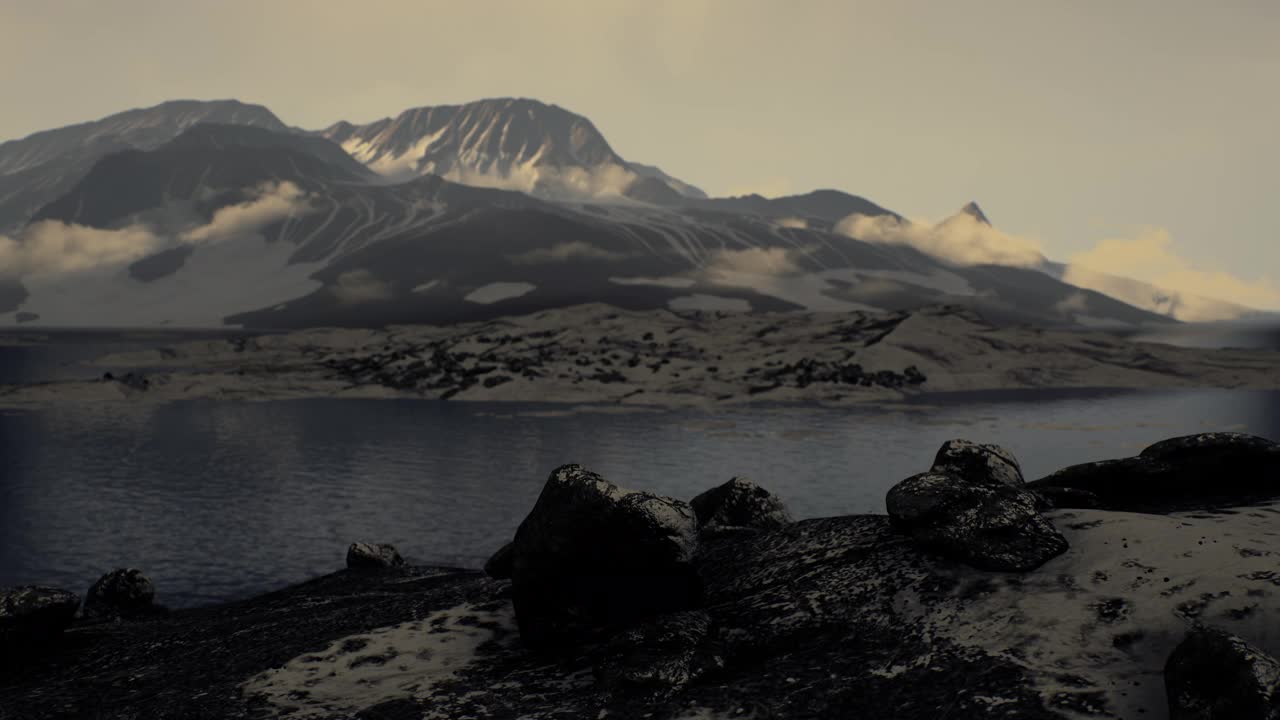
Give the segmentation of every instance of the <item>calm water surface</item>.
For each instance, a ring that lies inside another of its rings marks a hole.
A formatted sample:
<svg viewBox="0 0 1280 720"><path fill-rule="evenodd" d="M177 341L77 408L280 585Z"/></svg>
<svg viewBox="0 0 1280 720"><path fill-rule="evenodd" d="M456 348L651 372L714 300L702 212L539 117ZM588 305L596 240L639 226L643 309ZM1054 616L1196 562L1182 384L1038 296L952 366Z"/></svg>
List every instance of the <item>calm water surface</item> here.
<svg viewBox="0 0 1280 720"><path fill-rule="evenodd" d="M939 443L958 436L1007 445L1019 456L1030 478L1072 463L1133 454L1147 444L1168 436L1206 430L1240 430L1280 439L1280 392L1209 391L1174 393L1004 393L948 396L888 409L751 408L725 412L571 413L547 407L380 400L316 400L261 403L187 402L152 408L89 406L32 411L0 411L0 584L45 583L83 590L104 570L125 565L141 567L156 580L160 602L183 606L241 597L341 568L346 545L355 539L393 543L414 562L476 567L511 534L532 504L549 471L562 463L579 462L620 484L686 498L741 473L778 493L799 517L883 511L883 494L896 481L927 468Z"/></svg>

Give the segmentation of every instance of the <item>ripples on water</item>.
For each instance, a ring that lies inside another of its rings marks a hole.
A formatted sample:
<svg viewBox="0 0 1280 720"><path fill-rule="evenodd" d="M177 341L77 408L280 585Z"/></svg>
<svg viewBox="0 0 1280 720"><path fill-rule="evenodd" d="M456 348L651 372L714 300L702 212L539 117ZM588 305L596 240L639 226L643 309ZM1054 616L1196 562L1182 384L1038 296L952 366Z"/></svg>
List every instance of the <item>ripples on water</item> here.
<svg viewBox="0 0 1280 720"><path fill-rule="evenodd" d="M799 517L883 511L883 494L896 481L927 468L940 442L958 436L1008 445L1021 459L1029 479L1076 462L1133 454L1152 441L1193 431L1234 429L1280 438L1280 393L1209 391L1155 394L1010 393L950 396L925 404L847 410L756 408L706 414L697 412L569 413L559 409L421 401L315 400L262 403L186 402L146 409L104 405L31 412L0 411L0 585L40 582L84 590L100 573L117 566L140 566L156 580L161 601L180 607L245 596L342 567L346 545L355 539L394 543L413 562L476 567L510 535L534 501L549 471L562 463L579 462L620 484L685 498L742 473L779 494Z"/></svg>

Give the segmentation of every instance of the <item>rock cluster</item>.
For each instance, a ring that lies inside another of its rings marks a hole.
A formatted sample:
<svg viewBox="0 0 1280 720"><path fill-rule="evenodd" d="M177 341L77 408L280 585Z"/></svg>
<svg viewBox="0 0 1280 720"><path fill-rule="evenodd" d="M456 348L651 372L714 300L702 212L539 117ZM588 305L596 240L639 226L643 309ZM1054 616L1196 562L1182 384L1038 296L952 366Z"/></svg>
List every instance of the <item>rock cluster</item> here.
<svg viewBox="0 0 1280 720"><path fill-rule="evenodd" d="M1223 432L1176 437L1152 444L1135 457L1074 465L1027 484L1060 508L1090 508L1142 512L1168 512L1182 510L1198 510L1221 505L1237 504L1280 495L1280 443L1252 435Z"/></svg>
<svg viewBox="0 0 1280 720"><path fill-rule="evenodd" d="M747 528L763 530L775 529L792 523L793 519L785 506L777 497L745 478L736 477L693 498L690 504L697 517L698 527L703 530L714 529Z"/></svg>
<svg viewBox="0 0 1280 720"><path fill-rule="evenodd" d="M5 655L10 650L32 641L40 641L59 634L73 622L80 604L80 599L76 594L63 590L42 586L21 586L0 592L0 649Z"/></svg>
<svg viewBox="0 0 1280 720"><path fill-rule="evenodd" d="M893 523L924 548L980 569L1004 571L1030 571L1067 550L1068 542L1040 512L1041 499L1023 487L1020 465L1009 450L993 445L981 445L965 440L951 440L938 450L932 470L904 479L890 490L886 499L887 510Z"/></svg>

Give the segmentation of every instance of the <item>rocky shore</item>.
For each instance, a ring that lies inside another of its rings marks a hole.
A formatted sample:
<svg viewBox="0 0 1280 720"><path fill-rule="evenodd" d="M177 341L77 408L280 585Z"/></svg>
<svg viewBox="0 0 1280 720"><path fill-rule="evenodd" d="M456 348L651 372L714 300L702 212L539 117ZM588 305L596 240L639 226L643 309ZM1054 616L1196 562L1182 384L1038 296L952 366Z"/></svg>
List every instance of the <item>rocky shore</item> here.
<svg viewBox="0 0 1280 720"><path fill-rule="evenodd" d="M154 589L141 573L127 568L104 575L85 598L58 589L20 588L0 593L0 718L635 718L703 720L726 718L1142 718L1275 720L1280 706L1280 445L1262 438L1219 432L1165 440L1134 458L1078 466L1026 483L1016 456L1005 448L960 440L945 443L929 466L890 490L887 514L795 520L763 486L739 477L686 501L625 489L579 465L557 467L510 542L480 571L409 566L391 546L357 542L347 549L347 569L253 599L206 608L168 612L154 605Z"/></svg>
<svg viewBox="0 0 1280 720"><path fill-rule="evenodd" d="M159 402L198 398L261 400L313 397L405 397L470 401L521 401L676 406L746 403L815 402L834 405L895 400L919 393L1030 388L1280 388L1280 366L1273 351L1196 349L1129 341L1101 331L1057 330L992 325L970 310L949 306L894 313L758 313L631 311L595 304L523 316L450 326L404 326L378 330L329 329L179 342L99 359L100 379L0 387L0 407L35 407L60 402Z"/></svg>

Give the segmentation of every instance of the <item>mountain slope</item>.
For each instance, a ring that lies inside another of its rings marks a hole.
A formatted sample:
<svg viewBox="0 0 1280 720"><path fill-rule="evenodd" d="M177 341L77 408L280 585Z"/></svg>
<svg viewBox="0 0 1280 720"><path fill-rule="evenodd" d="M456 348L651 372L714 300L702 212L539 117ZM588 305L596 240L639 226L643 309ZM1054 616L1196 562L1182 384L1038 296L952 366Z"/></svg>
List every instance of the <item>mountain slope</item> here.
<svg viewBox="0 0 1280 720"><path fill-rule="evenodd" d="M150 150L160 146L200 123L237 124L281 132L287 127L266 108L233 100L215 101L184 101L167 102L153 107L130 110L93 121L36 133L21 139L0 143L0 234L28 221L40 207L68 191L102 158L113 153L131 149Z"/></svg>

